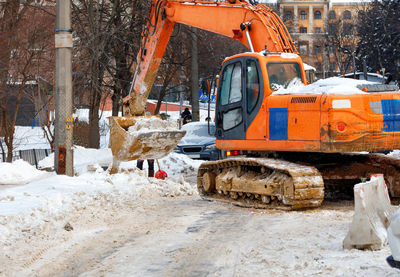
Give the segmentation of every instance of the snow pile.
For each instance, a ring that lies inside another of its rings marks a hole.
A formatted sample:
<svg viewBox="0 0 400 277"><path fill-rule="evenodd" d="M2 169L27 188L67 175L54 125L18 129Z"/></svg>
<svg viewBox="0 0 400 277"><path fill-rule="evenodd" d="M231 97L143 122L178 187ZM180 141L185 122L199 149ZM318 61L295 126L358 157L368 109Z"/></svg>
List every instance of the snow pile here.
<svg viewBox="0 0 400 277"><path fill-rule="evenodd" d="M312 84L306 86L301 82L295 80L289 84L289 85L286 89L282 87L273 93L271 95L297 94L337 94L341 95L356 94L367 94L361 90L357 88L357 85L362 85L375 84L375 83L363 80L359 80L344 78L334 77L330 77L332 78L322 79Z"/></svg>
<svg viewBox="0 0 400 277"><path fill-rule="evenodd" d="M94 149L86 148L79 146L74 146L74 170L76 174L80 174L86 171L88 165L97 164L103 166L107 166L111 163L112 159L112 154L110 148L100 149ZM47 157L38 163L39 168L54 168L54 152Z"/></svg>
<svg viewBox="0 0 400 277"><path fill-rule="evenodd" d="M128 128L128 133L132 135L136 136L140 134L145 133L157 131L176 131L178 128L177 124L178 123L170 121L164 120L158 117L154 116L152 117L146 117L140 118L139 116L136 120L135 118L136 123Z"/></svg>
<svg viewBox="0 0 400 277"><path fill-rule="evenodd" d="M159 180L146 177L146 172L136 168L134 162L124 163L122 171L117 174L111 175L101 167L93 160L92 164L86 172L82 172L80 176L70 177L65 176L46 173L27 167L24 162L19 161L12 164L0 164L0 166L9 166L0 172L24 172L26 176L25 180L32 180L35 176L36 181L23 186L5 188L0 190L0 240L7 242L9 246L14 240L28 234L41 234L50 226L62 225L68 220L69 216L78 213L82 210L91 210L95 213L107 208L117 209L129 203L138 203L160 197L173 197L198 194L196 186L185 181L182 172L197 171L198 162L191 164L189 158L174 153L161 161L162 168L178 179L170 178ZM88 162L90 156L95 158L95 150L78 148L76 159L82 165ZM98 150L99 156L103 155L104 150ZM84 153L90 153L79 161L79 157L84 157ZM22 176L17 179L22 181ZM40 177L44 179L36 180Z"/></svg>
<svg viewBox="0 0 400 277"><path fill-rule="evenodd" d="M400 150L395 150L391 151L391 152L387 154L387 156L400 159Z"/></svg>
<svg viewBox="0 0 400 277"><path fill-rule="evenodd" d="M111 165L113 157L110 148L102 149L93 149L76 146L74 148L74 169L75 175L81 175L93 169L102 167L105 168ZM196 174L198 167L205 161L199 160L193 160L187 156L173 152L167 156L159 160L160 169L155 162L155 171L161 169L167 172L169 178L173 178L177 180L183 175ZM39 168L54 168L54 152L51 155L39 162ZM127 162L121 162L120 169L124 171L136 168L136 161L131 161ZM148 166L146 161L143 167L147 171Z"/></svg>
<svg viewBox="0 0 400 277"><path fill-rule="evenodd" d="M160 168L168 173L168 177L173 178L179 178L183 175L184 176L192 174L196 174L199 167L204 161L200 160L193 160L190 158L188 156L172 152L166 157L160 160L159 159ZM157 171L157 164L156 169Z"/></svg>
<svg viewBox="0 0 400 277"><path fill-rule="evenodd" d="M18 160L12 163L0 163L0 185L21 185L49 176L50 173L37 170L35 167L26 162L22 160Z"/></svg>

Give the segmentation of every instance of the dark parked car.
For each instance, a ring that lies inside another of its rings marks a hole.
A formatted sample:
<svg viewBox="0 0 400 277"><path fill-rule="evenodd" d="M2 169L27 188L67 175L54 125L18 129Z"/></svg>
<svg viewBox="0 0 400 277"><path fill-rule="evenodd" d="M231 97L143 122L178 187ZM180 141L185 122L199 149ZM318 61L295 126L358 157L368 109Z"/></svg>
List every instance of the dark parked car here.
<svg viewBox="0 0 400 277"><path fill-rule="evenodd" d="M182 126L182 130L186 130L186 134L178 144L174 151L177 153L185 154L193 159L214 160L218 160L218 149L216 148L215 139L214 135L210 135L208 131L208 122L191 122ZM210 133L213 134L215 127L214 123L210 123Z"/></svg>

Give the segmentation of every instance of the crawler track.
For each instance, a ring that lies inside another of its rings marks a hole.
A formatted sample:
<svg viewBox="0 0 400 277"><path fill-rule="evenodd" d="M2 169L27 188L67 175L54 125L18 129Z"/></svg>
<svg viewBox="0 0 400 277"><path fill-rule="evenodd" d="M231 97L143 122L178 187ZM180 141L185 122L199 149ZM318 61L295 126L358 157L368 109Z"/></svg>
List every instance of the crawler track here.
<svg viewBox="0 0 400 277"><path fill-rule="evenodd" d="M264 158L232 158L219 161L206 162L201 165L198 171L197 183L199 192L203 199L216 200L246 207L259 208L275 208L289 210L319 207L324 199L324 185L322 177L316 168L280 160Z"/></svg>

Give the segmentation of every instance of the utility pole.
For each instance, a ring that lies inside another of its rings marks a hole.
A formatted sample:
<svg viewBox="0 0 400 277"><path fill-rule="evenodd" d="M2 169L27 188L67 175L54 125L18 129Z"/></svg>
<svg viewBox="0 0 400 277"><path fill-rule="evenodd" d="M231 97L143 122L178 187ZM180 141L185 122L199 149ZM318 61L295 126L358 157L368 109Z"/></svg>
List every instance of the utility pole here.
<svg viewBox="0 0 400 277"><path fill-rule="evenodd" d="M55 36L56 58L56 78L55 101L55 159L54 163L57 174L65 174L69 176L73 176L73 116L72 73L72 48L73 44L72 40L71 21L71 7L70 0L57 0L56 9L56 25Z"/></svg>
<svg viewBox="0 0 400 277"><path fill-rule="evenodd" d="M192 98L191 96L192 104L192 121L199 121L200 119L199 102L199 89L198 60L198 48L197 29L193 27L191 29L191 40L192 44L191 59L191 90Z"/></svg>

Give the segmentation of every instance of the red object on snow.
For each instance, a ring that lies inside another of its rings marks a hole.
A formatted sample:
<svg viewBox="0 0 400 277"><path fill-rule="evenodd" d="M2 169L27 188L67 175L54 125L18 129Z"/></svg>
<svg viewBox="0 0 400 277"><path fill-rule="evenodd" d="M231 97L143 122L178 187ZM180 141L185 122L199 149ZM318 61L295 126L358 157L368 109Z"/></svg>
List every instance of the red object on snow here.
<svg viewBox="0 0 400 277"><path fill-rule="evenodd" d="M163 180L168 177L167 173L166 172L162 170L158 170L155 175L156 180L157 179L161 179Z"/></svg>

